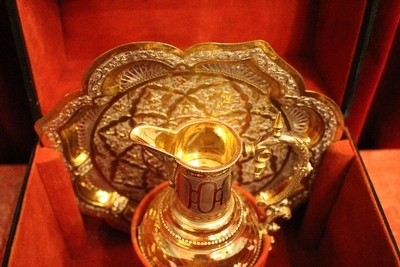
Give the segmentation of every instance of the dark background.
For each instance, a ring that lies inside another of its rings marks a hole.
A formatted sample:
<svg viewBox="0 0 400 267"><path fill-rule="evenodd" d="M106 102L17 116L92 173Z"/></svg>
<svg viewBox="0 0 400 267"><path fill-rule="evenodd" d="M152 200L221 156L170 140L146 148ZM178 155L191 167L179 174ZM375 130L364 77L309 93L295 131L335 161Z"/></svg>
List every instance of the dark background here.
<svg viewBox="0 0 400 267"><path fill-rule="evenodd" d="M4 0L0 0L0 164L27 163L36 137L33 127L34 123L31 114L30 108L21 73L18 61L17 54L8 17Z"/></svg>

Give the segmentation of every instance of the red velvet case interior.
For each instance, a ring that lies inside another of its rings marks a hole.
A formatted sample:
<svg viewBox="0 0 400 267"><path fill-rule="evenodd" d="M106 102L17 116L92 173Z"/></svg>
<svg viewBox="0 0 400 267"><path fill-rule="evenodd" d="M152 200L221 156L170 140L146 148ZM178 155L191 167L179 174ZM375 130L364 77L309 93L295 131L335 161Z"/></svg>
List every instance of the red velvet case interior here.
<svg viewBox="0 0 400 267"><path fill-rule="evenodd" d="M298 70L305 80L307 89L324 93L331 97L336 103L341 104L355 51L367 0L348 1L316 0L260 1L227 1L221 2L209 1L138 1L134 2L125 0L107 1L85 0L69 0L59 1L41 0L33 2L26 0L16 0L39 103L43 115L47 114L66 93L81 88L80 82L85 70L94 59L105 51L122 44L138 41L157 41L169 43L181 49L200 42L242 42L260 39L267 41L281 57Z"/></svg>
<svg viewBox="0 0 400 267"><path fill-rule="evenodd" d="M326 94L341 105L366 5L366 0L346 1L323 0L251 1L134 1L122 0L108 1L86 0L39 0L34 2L26 0L16 0L39 104L43 115L49 113L66 93L80 89L80 82L85 70L96 57L107 50L119 45L136 41L157 41L169 43L182 49L199 42L240 42L262 39L270 43L277 53L302 74L308 89ZM346 137L328 149L313 193L305 211L301 211L277 233L275 246L269 255L268 266L310 266L314 265L331 266L397 266L399 261L387 227L352 141ZM10 266L89 266L95 262L95 266L137 266L132 261L133 251L129 236L112 229L98 220L82 216L79 212L67 172L60 154L51 149L38 146L30 174L16 234L9 262Z"/></svg>

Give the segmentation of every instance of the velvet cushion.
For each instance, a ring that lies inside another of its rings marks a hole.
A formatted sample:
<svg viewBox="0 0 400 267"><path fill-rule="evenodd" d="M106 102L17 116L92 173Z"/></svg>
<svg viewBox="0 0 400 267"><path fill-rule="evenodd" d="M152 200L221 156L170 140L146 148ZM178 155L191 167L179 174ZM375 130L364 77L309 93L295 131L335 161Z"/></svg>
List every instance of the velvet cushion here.
<svg viewBox="0 0 400 267"><path fill-rule="evenodd" d="M398 191L400 187L400 167L398 163L400 156L400 149L382 149L378 150L361 150L360 154L366 167L374 189L377 195L390 227L394 238L398 246L400 245L400 208L398 204Z"/></svg>
<svg viewBox="0 0 400 267"><path fill-rule="evenodd" d="M0 222L0 258L3 258L6 248L7 240L9 236L9 232L12 225L13 218L17 205L19 193L20 192L27 166L26 164L11 165L7 165L1 164L0 167L0 215L1 213Z"/></svg>

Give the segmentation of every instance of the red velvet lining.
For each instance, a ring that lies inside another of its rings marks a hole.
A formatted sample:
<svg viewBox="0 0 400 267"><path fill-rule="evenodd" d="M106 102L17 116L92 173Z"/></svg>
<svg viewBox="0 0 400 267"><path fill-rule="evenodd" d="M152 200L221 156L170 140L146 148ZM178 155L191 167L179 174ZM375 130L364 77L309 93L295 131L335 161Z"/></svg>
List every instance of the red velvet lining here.
<svg viewBox="0 0 400 267"><path fill-rule="evenodd" d="M86 68L97 56L111 48L125 43L137 41L157 41L169 43L183 49L198 42L239 42L262 39L270 43L277 53L293 65L302 74L306 74L306 85L309 90L323 92L330 96L340 105L357 41L357 35L359 31L366 1L362 0L348 2L325 0L320 2L292 0L283 2L276 1L265 3L265 1L232 1L228 2L202 1L187 2L179 1L147 1L135 2L120 0L111 2L90 0L60 1L62 2L40 0L34 4L25 0L17 0L22 26L42 114L47 114L66 93L80 88L80 80Z"/></svg>
<svg viewBox="0 0 400 267"><path fill-rule="evenodd" d="M7 241L12 224L15 211L17 206L18 198L20 192L27 166L26 164L10 165L0 164L0 215L1 213L0 222L0 258L2 259L5 253Z"/></svg>
<svg viewBox="0 0 400 267"><path fill-rule="evenodd" d="M400 165L398 164L400 156L400 149L380 149L378 150L361 150L360 154L365 165L374 188L382 207L385 212L385 216L387 219L394 238L399 248L400 245L400 209L399 202L400 174Z"/></svg>
<svg viewBox="0 0 400 267"><path fill-rule="evenodd" d="M63 236L68 247L72 258L78 258L85 255L87 252L81 248L88 246L83 223L77 203L75 200L75 195L71 185L71 181L63 161L60 161L60 154L49 148L42 148L37 150L36 159L35 163L47 194L49 197L50 204L57 219L62 236Z"/></svg>
<svg viewBox="0 0 400 267"><path fill-rule="evenodd" d="M50 111L49 105L55 106L55 99L61 99L66 92L58 89L60 87L59 78L66 64L66 56L64 46L65 41L63 36L59 7L56 1L37 1L33 2L28 0L20 0L18 3L18 10L20 14L21 23L33 77L33 80L40 105Z"/></svg>
<svg viewBox="0 0 400 267"><path fill-rule="evenodd" d="M72 259L68 248L58 224L57 216L51 206L50 200L42 181L37 166L33 164L31 171L24 198L27 199L23 204L16 234L13 244L13 249L9 261L9 266L71 266Z"/></svg>
<svg viewBox="0 0 400 267"><path fill-rule="evenodd" d="M363 18L366 2L358 1L347 1L328 0L321 1L319 17L314 46L316 65L320 74L326 85L326 94L340 104L342 102L347 83L347 78L349 75L359 34Z"/></svg>
<svg viewBox="0 0 400 267"><path fill-rule="evenodd" d="M269 39L270 44L277 49L278 53L287 55L310 54L314 32L310 30L316 22L317 6L310 0L304 1L292 0L286 1L283 6L281 2L270 2L267 7L265 1L230 1L226 2L204 1L187 2L182 0L174 1L141 1L133 4L131 1L121 0L109 2L101 2L94 0L87 1L65 1L61 8L65 37L68 41L68 53L79 58L92 58L116 46L133 41L157 41L169 43L182 49L200 42L241 42L258 39Z"/></svg>
<svg viewBox="0 0 400 267"><path fill-rule="evenodd" d="M332 208L335 203L338 193L340 192L343 181L346 175L350 164L354 157L354 152L348 139L333 143L325 155L325 161L329 161L327 163L323 164L316 182L313 194L308 203L308 211L305 216L300 238L305 246L314 249L318 246L323 234Z"/></svg>
<svg viewBox="0 0 400 267"><path fill-rule="evenodd" d="M379 1L379 5L367 52L363 69L360 75L360 79L359 84L350 115L346 122L352 133L356 142L358 141L367 118L368 113L370 112L370 107L382 78L383 72L388 60L392 45L395 45L394 40L400 21L400 1L396 0L387 0L383 1ZM392 122L397 120L398 113L394 112L391 104L397 105L397 101L390 102L395 98L392 92L389 96L378 104L387 105L383 108L383 112L377 112L377 118L371 115L371 121L372 127L366 130L377 132L378 136L381 133L375 129L384 127L393 123ZM388 114L393 114L393 121L389 120L385 120ZM371 139L378 139L378 142L386 142L379 140L380 137L375 135ZM393 135L392 131L382 132L385 134ZM392 89L398 90L394 86ZM396 71L396 77L399 77ZM390 141L397 142L394 139ZM396 70L399 67L395 66ZM388 66L389 68L394 66ZM396 80L392 81L396 83ZM366 144L369 146L372 144Z"/></svg>
<svg viewBox="0 0 400 267"><path fill-rule="evenodd" d="M340 193L330 214L320 245L321 256L320 263L325 266L333 262L338 266L399 266L400 262L395 250L394 245L390 239L387 228L383 227L384 223L382 215L375 200L369 183L360 160L357 156L351 164L347 174Z"/></svg>

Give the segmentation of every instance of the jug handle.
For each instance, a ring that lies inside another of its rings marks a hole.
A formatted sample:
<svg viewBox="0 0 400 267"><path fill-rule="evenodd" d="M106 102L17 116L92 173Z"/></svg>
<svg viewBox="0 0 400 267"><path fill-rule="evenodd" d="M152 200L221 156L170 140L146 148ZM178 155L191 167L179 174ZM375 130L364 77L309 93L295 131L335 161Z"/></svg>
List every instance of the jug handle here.
<svg viewBox="0 0 400 267"><path fill-rule="evenodd" d="M244 144L243 155L247 157L249 156L253 157L255 168L255 176L260 176L268 161L272 157L272 152L269 146L280 144L286 144L290 146L297 155L297 161L294 167L294 174L288 179L290 180L287 186L282 191L272 197L267 192L261 191L256 197L256 204L263 207L267 210L269 206L275 205L285 200L301 182L301 180L311 172L312 167L309 161L310 153L305 141L300 137L288 132L282 133L283 125L284 125L281 113L279 112L274 122L272 135L263 136L259 141L254 144Z"/></svg>

